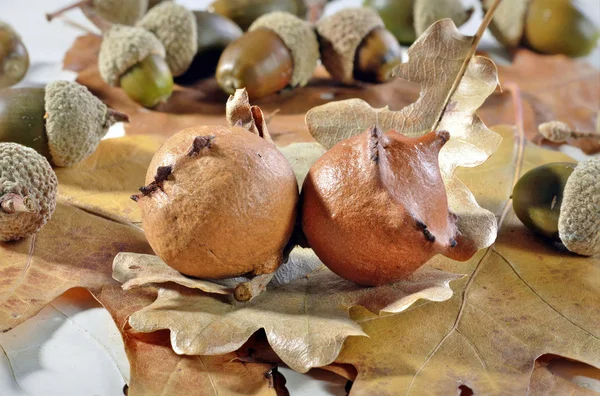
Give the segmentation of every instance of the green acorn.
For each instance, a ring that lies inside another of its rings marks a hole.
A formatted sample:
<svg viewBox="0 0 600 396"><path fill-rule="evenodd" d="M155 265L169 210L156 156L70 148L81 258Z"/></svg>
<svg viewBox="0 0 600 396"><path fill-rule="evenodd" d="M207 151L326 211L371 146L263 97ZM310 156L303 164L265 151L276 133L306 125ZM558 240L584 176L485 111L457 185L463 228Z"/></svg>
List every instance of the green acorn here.
<svg viewBox="0 0 600 396"><path fill-rule="evenodd" d="M596 47L600 32L594 22L581 12L571 0L519 0L505 1L501 2L490 24L490 31L500 42L508 48L514 48L520 45L524 45L536 51L546 54L562 54L573 57L584 56L588 54ZM492 4L494 0L481 0L485 9Z"/></svg>
<svg viewBox="0 0 600 396"><path fill-rule="evenodd" d="M75 82L55 81L42 88L19 88L0 91L0 142L13 142L32 148L45 157L53 164L61 167L74 165L93 153L108 130L115 122L128 120L127 116L111 109L98 99L85 87Z"/></svg>
<svg viewBox="0 0 600 396"><path fill-rule="evenodd" d="M186 8L171 1L167 1L161 3L154 7L138 22L137 26L145 29L155 35L164 46L166 53L166 61L173 76L178 76L184 73L189 67L197 51L197 30L196 19L193 13Z"/></svg>
<svg viewBox="0 0 600 396"><path fill-rule="evenodd" d="M590 256L600 253L600 158L593 158L577 164L571 163L554 163L540 166L524 174L513 189L513 207L516 214L523 224L533 231L556 242L561 242L568 250L581 255Z"/></svg>
<svg viewBox="0 0 600 396"><path fill-rule="evenodd" d="M166 53L164 46L155 35L140 27L132 27L121 25L113 25L104 33L99 55L99 67L100 75L106 83L112 86L119 86L126 92L129 97L146 107L151 108L165 101L171 96L173 89L173 77L165 59Z"/></svg>

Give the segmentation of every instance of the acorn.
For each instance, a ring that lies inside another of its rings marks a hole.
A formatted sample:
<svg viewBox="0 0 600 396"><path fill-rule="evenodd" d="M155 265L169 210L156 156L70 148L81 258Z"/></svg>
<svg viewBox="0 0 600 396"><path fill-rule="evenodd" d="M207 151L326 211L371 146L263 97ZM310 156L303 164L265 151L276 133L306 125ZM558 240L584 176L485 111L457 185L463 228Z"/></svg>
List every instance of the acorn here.
<svg viewBox="0 0 600 396"><path fill-rule="evenodd" d="M26 74L29 67L29 59L28 52L20 37L11 26L4 22L0 21L0 88L8 87L16 84L22 80Z"/></svg>
<svg viewBox="0 0 600 396"><path fill-rule="evenodd" d="M148 0L81 0L52 13L46 14L47 21L50 21L55 18L72 9L81 8L85 15L87 10L91 10L105 20L109 22L125 25L133 25L145 14L148 9ZM93 24L97 22L92 19Z"/></svg>
<svg viewBox="0 0 600 396"><path fill-rule="evenodd" d="M499 6L490 24L490 32L505 46L510 49L523 45L543 54L562 54L573 57L588 55L596 46L600 33L597 26L573 4L572 0L528 0L526 1L503 1ZM484 8L489 7L494 0L482 0Z"/></svg>
<svg viewBox="0 0 600 396"><path fill-rule="evenodd" d="M85 87L75 82L55 81L42 88L26 88L8 89L0 91L0 142L13 142L32 148L55 165L60 167L71 166L81 161L93 153L111 125L116 122L129 120L126 115L110 109Z"/></svg>
<svg viewBox="0 0 600 396"><path fill-rule="evenodd" d="M164 46L166 53L166 61L173 76L178 76L184 73L190 65L197 51L197 32L196 19L193 13L186 8L171 1L167 1L161 3L153 8L138 22L137 26L143 28L152 33L157 37Z"/></svg>
<svg viewBox="0 0 600 396"><path fill-rule="evenodd" d="M382 20L374 10L367 8L351 8L342 10L331 16L321 20L317 26L322 62L333 79L349 84L359 81L381 83L389 81L392 77L393 70L401 63L402 51L397 39L386 29Z"/></svg>
<svg viewBox="0 0 600 396"><path fill-rule="evenodd" d="M224 50L229 44L242 36L243 32L239 26L229 19L218 14L202 11L194 11L197 28L197 46L196 53L192 62L187 71L175 79L175 82L179 84L190 84L195 82L200 79L209 77L215 74L218 62L221 55Z"/></svg>
<svg viewBox="0 0 600 396"><path fill-rule="evenodd" d="M379 13L387 28L396 38L402 45L410 45L432 24L438 20L446 18L452 19L456 26L460 26L469 20L474 10L472 7L466 9L460 0L363 0L363 6L373 8Z"/></svg>
<svg viewBox="0 0 600 396"><path fill-rule="evenodd" d="M303 0L215 0L208 6L208 11L216 13L225 17L233 21L245 31L260 17L266 14L277 11L289 13L299 17L304 18L307 12Z"/></svg>
<svg viewBox="0 0 600 396"><path fill-rule="evenodd" d="M145 186L140 189L141 194L131 197L138 203L141 210L143 227L151 247L165 263L185 275L211 279L228 278L243 275L253 276L272 273L283 263L285 251L294 229L298 196L296 179L290 165L273 143L268 133L262 112L256 106L245 109L257 122L256 128L246 129L241 119L232 126L198 126L185 129L169 138L155 154L148 169ZM243 92L239 92L227 103L235 102ZM238 117L228 111L228 119Z"/></svg>
<svg viewBox="0 0 600 396"><path fill-rule="evenodd" d="M57 186L58 182L55 174L47 160L33 149L14 143L4 143L0 144L0 241L12 241L24 238L37 232L44 226L51 217L56 205Z"/></svg>
<svg viewBox="0 0 600 396"><path fill-rule="evenodd" d="M512 197L514 210L517 216L524 225L534 232L547 238L552 241L561 243L571 252L585 256L600 254L600 158L591 158L578 164L572 163L551 163L532 169L521 177L514 188Z"/></svg>
<svg viewBox="0 0 600 396"><path fill-rule="evenodd" d="M237 89L245 88L252 99L256 99L276 93L286 88L292 88L306 86L316 67L319 56L319 50L316 35L308 23L291 14L283 12L274 12L258 18L244 35L230 44L222 54L217 67L216 78L220 86L226 93L233 94Z"/></svg>
<svg viewBox="0 0 600 396"><path fill-rule="evenodd" d="M408 277L437 253L458 260L467 260L477 251L474 243L461 235L456 226L457 216L449 212L446 192L438 162L439 151L449 139L449 133L445 131L430 132L418 138L409 138L393 130L384 133L377 125L363 133L340 142L325 153L311 168L303 184L301 202L302 228L309 244L324 264L334 272L344 278L359 284L374 286L392 283Z"/></svg>
<svg viewBox="0 0 600 396"><path fill-rule="evenodd" d="M173 89L173 77L165 59L166 53L164 46L155 35L140 27L132 27L121 25L113 25L104 33L99 55L99 67L100 75L106 83L112 86L120 86L130 98L146 107L151 108L166 100L171 96Z"/></svg>

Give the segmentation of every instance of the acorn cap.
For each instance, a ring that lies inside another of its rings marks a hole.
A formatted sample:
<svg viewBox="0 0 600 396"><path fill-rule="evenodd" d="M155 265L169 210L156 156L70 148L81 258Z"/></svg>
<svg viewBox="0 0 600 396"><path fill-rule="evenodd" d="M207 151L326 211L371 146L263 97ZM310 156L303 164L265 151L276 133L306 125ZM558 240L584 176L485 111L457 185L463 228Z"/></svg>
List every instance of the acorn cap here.
<svg viewBox="0 0 600 396"><path fill-rule="evenodd" d="M581 255L590 256L600 253L600 158L592 158L578 164L566 183L563 200L560 208L559 225L559 236L564 245L571 251Z"/></svg>
<svg viewBox="0 0 600 396"><path fill-rule="evenodd" d="M26 210L7 213L0 208L0 241L8 241L20 239L36 232L49 220L56 206L57 178L48 161L34 150L30 148L14 143L0 143L0 200L6 199L13 194L22 198Z"/></svg>
<svg viewBox="0 0 600 396"><path fill-rule="evenodd" d="M173 76L178 76L184 73L189 67L197 51L197 30L196 19L193 13L186 8L173 2L169 1L157 5L148 12L137 25L151 32L161 41L165 48L166 52L166 60Z"/></svg>
<svg viewBox="0 0 600 396"><path fill-rule="evenodd" d="M518 46L524 33L525 21L526 15L530 0L503 0L498 7L489 26L490 31L495 38L502 44L509 48L513 48ZM485 12L493 4L494 0L482 0L482 5Z"/></svg>
<svg viewBox="0 0 600 396"><path fill-rule="evenodd" d="M148 0L93 0L93 7L96 13L104 19L110 22L126 25L134 25L146 12L148 8Z"/></svg>
<svg viewBox="0 0 600 396"><path fill-rule="evenodd" d="M121 25L113 25L110 29L105 31L99 54L99 70L102 77L105 82L112 86L118 86L120 77L129 69L151 55L156 55L165 58L165 48L155 35L140 27L132 27Z"/></svg>
<svg viewBox="0 0 600 396"><path fill-rule="evenodd" d="M331 16L323 19L317 24L317 30L322 48L321 58L324 65L333 78L344 83L351 83L354 81L353 74L354 64L356 51L365 37L376 28L385 28L384 23L377 12L369 8L351 8L342 10Z"/></svg>
<svg viewBox="0 0 600 396"><path fill-rule="evenodd" d="M460 26L468 20L473 10L467 11L460 0L415 0L413 11L415 31L418 37L429 28L434 23L441 19L449 18L454 22L456 26Z"/></svg>
<svg viewBox="0 0 600 396"><path fill-rule="evenodd" d="M107 106L97 98L85 87L75 82L57 81L47 85L45 89L46 130L49 148L53 164L59 166L70 166L82 160L94 152L102 138L115 121L111 115Z"/></svg>
<svg viewBox="0 0 600 396"><path fill-rule="evenodd" d="M315 34L309 23L287 12L271 12L260 17L250 26L249 32L259 28L266 28L275 32L281 39L290 51L294 66L290 85L293 87L306 85L312 76L316 67L319 56L319 45Z"/></svg>

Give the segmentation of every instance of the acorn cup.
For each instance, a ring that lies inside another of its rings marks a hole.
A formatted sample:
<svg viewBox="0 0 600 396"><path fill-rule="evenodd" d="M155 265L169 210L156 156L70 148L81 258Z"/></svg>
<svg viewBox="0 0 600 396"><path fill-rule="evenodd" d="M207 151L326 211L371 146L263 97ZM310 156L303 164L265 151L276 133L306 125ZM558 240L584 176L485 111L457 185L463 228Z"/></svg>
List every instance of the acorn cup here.
<svg viewBox="0 0 600 396"><path fill-rule="evenodd" d="M137 26L147 30L155 35L164 46L166 53L165 59L173 76L178 76L184 73L189 67L198 49L196 19L193 13L186 8L171 1L165 1L152 8L137 24Z"/></svg>
<svg viewBox="0 0 600 396"><path fill-rule="evenodd" d="M240 27L232 21L227 18L217 14L204 11L193 11L196 20L197 30L197 49L193 61L187 70L182 75L175 77L175 82L182 85L191 84L201 79L209 77L214 75L221 55L225 48L232 42L238 39L244 34Z"/></svg>
<svg viewBox="0 0 600 396"><path fill-rule="evenodd" d="M81 161L93 153L111 125L120 121L128 121L127 116L111 109L90 93L87 88L74 82L62 81L55 81L42 88L26 88L8 89L0 91L0 142L9 142L21 144L35 150L53 164L60 167L71 166Z"/></svg>
<svg viewBox="0 0 600 396"><path fill-rule="evenodd" d="M573 57L588 55L595 47L600 36L600 32L595 24L573 4L572 0L529 0L525 1L501 2L490 24L490 31L504 46L510 49L523 45L538 52L546 54L562 54ZM484 9L492 4L493 0L481 0Z"/></svg>
<svg viewBox="0 0 600 396"><path fill-rule="evenodd" d="M514 188L512 197L514 210L517 216L524 225L534 232L545 237L554 242L560 242L570 251L579 255L590 256L600 253L600 158L592 158L578 164L572 163L553 163L541 166L531 170L522 176Z"/></svg>
<svg viewBox="0 0 600 396"><path fill-rule="evenodd" d="M238 89L245 88L251 99L256 99L276 93L286 88L292 88L305 86L311 78L316 67L319 56L318 42L314 32L308 23L291 14L283 12L275 12L265 15L256 20L244 35L230 44L222 54L217 67L216 78L219 85L227 93L232 94Z"/></svg>
<svg viewBox="0 0 600 396"><path fill-rule="evenodd" d="M384 23L374 10L367 8L355 8L353 9L345 9L329 17L322 19L317 26L317 31L320 44L321 58L324 65L333 78L346 84L352 84L356 81L362 81L376 83L383 83L392 79L392 72L401 62L402 50L397 40L385 27Z"/></svg>
<svg viewBox="0 0 600 396"><path fill-rule="evenodd" d="M16 84L22 80L26 74L29 67L29 58L27 50L20 37L11 26L4 22L0 21L0 88L8 87Z"/></svg>
<svg viewBox="0 0 600 396"><path fill-rule="evenodd" d="M215 0L209 5L208 10L215 13L223 16L233 21L245 31L260 17L266 14L277 11L290 13L301 18L305 17L307 11L303 0Z"/></svg>
<svg viewBox="0 0 600 396"><path fill-rule="evenodd" d="M52 13L46 14L48 22L61 15L65 12L73 9L80 8L87 15L86 11L91 11L99 16L108 22L126 25L133 25L145 14L148 9L148 0L81 0ZM91 21L96 24L95 20L90 18Z"/></svg>
<svg viewBox="0 0 600 396"><path fill-rule="evenodd" d="M401 44L406 45L412 44L428 27L439 19L448 18L452 19L456 26L460 26L469 20L473 12L473 7L465 8L460 0L363 0L363 6L375 9L379 14L385 23L385 27L392 33Z"/></svg>
<svg viewBox="0 0 600 396"><path fill-rule="evenodd" d="M121 87L128 96L145 107L151 108L165 101L171 96L173 89L173 77L165 58L166 54L165 48L156 36L143 28L120 25L113 25L104 32L99 54L99 69L102 79L111 86Z"/></svg>
<svg viewBox="0 0 600 396"><path fill-rule="evenodd" d="M33 234L40 230L50 218L55 209L57 190L57 177L47 160L33 149L14 143L1 142L0 147L0 241L4 242L17 240Z"/></svg>

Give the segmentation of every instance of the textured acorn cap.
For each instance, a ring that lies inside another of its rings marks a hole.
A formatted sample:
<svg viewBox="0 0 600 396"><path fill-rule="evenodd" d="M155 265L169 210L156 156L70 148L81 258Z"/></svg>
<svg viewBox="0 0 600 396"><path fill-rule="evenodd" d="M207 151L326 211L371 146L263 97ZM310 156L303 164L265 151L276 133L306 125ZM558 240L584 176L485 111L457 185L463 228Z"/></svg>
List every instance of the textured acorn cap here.
<svg viewBox="0 0 600 396"><path fill-rule="evenodd" d="M356 51L365 37L376 28L385 28L384 23L376 11L369 8L351 8L342 10L331 16L321 20L317 26L317 31L319 35L321 46L321 56L323 64L334 79L347 83L354 82L353 74L354 64Z"/></svg>
<svg viewBox="0 0 600 396"><path fill-rule="evenodd" d="M530 0L503 0L498 7L489 26L490 31L495 38L502 44L510 48L513 48L518 46L524 33L524 27L527 10ZM493 4L494 0L482 0L482 5L485 12Z"/></svg>
<svg viewBox="0 0 600 396"><path fill-rule="evenodd" d="M115 121L110 114L106 105L97 98L85 87L75 82L57 81L47 85L45 89L46 131L53 164L60 166L70 166L82 160L94 152L102 138Z"/></svg>
<svg viewBox="0 0 600 396"><path fill-rule="evenodd" d="M156 55L165 58L165 48L155 35L140 27L132 27L121 25L113 25L110 29L105 31L99 54L99 69L101 76L105 82L112 86L118 86L120 77L129 69L151 55Z"/></svg>
<svg viewBox="0 0 600 396"><path fill-rule="evenodd" d="M153 33L161 41L165 48L166 52L166 60L173 76L178 76L184 73L189 67L197 51L197 32L196 19L193 13L186 8L170 1L155 5L137 25Z"/></svg>
<svg viewBox="0 0 600 396"><path fill-rule="evenodd" d="M17 211L13 213L7 213L0 207L0 241L7 241L16 240L35 233L41 229L50 218L56 206L57 178L48 161L34 150L30 148L14 143L0 143L0 201L4 201L12 194L22 197L28 211Z"/></svg>
<svg viewBox="0 0 600 396"><path fill-rule="evenodd" d="M110 22L126 25L133 25L145 14L148 8L148 0L93 0L93 7L98 15Z"/></svg>
<svg viewBox="0 0 600 396"><path fill-rule="evenodd" d="M315 34L309 23L287 12L271 12L260 17L250 26L249 32L259 28L266 28L272 30L280 37L291 53L294 67L291 80L291 86L293 87L306 85L312 76L316 67L319 56L319 45Z"/></svg>
<svg viewBox="0 0 600 396"><path fill-rule="evenodd" d="M600 158L593 158L578 164L566 183L563 200L560 208L559 225L559 236L564 245L571 251L581 255L590 256L600 253Z"/></svg>

